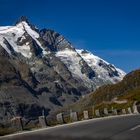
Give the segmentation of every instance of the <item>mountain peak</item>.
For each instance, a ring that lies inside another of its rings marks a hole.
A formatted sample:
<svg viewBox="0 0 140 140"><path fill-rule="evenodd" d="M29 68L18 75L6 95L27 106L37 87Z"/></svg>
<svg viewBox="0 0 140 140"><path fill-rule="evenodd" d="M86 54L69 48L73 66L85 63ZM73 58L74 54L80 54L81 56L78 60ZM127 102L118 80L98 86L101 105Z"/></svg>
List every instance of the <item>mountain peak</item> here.
<svg viewBox="0 0 140 140"><path fill-rule="evenodd" d="M21 23L24 22L28 24L28 27L29 25L31 29L37 32L39 32L38 28L30 22L29 21L27 17L25 16L21 16L17 21L15 24L16 25Z"/></svg>
<svg viewBox="0 0 140 140"><path fill-rule="evenodd" d="M23 22L25 22L29 24L28 18L26 16L22 16L17 20L16 24Z"/></svg>

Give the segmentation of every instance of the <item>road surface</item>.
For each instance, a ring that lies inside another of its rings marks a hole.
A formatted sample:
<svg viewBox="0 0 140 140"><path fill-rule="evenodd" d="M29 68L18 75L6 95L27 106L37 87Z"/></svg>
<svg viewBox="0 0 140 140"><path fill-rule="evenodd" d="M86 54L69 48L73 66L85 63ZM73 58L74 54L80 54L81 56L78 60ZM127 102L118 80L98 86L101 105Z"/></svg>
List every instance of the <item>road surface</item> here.
<svg viewBox="0 0 140 140"><path fill-rule="evenodd" d="M2 137L0 137L0 140L140 140L140 115L126 115L122 116L108 117L101 119L95 119L79 122L71 124L67 124L62 126L58 126L53 128L47 128L30 132L25 132L20 134L16 134Z"/></svg>

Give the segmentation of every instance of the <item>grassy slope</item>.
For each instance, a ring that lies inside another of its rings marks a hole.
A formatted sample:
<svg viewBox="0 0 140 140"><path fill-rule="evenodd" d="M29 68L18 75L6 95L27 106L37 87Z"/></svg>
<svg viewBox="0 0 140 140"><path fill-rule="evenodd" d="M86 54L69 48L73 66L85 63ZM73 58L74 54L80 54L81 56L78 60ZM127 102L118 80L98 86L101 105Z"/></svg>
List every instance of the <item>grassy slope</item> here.
<svg viewBox="0 0 140 140"><path fill-rule="evenodd" d="M140 104L140 69L137 70L133 71L127 75L126 75L122 81L118 83L113 85L109 85L103 86L97 89L95 92L88 95L77 102L76 103L66 107L62 110L60 112L64 111L68 110L67 111L71 109L77 111L77 112L81 112L86 109L90 111L94 105L95 108L99 108L101 109L105 107L110 108L114 107L119 109L124 108L131 106L135 102L133 101L137 101L138 104ZM113 104L112 100L117 97L117 100L127 100L127 103L120 104L114 103Z"/></svg>

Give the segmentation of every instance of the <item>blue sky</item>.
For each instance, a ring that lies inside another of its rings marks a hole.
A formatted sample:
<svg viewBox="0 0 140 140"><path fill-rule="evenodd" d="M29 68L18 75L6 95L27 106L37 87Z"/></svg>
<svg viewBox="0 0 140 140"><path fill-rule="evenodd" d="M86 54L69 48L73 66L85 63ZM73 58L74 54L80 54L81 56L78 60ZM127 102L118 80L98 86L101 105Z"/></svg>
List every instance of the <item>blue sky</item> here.
<svg viewBox="0 0 140 140"><path fill-rule="evenodd" d="M78 48L86 49L99 56L111 63L128 72L132 70L140 67L140 7L140 0L0 0L0 25L9 25L13 24L19 17L23 15L27 16L30 22L34 24L40 28L51 28L64 35L72 44Z"/></svg>

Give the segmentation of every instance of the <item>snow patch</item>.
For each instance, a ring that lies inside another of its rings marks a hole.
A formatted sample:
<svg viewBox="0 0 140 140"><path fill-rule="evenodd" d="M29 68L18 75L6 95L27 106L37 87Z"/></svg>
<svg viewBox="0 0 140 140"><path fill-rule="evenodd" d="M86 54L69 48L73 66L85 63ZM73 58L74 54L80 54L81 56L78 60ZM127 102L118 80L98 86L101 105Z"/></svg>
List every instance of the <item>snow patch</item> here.
<svg viewBox="0 0 140 140"><path fill-rule="evenodd" d="M79 49L76 50L77 52L84 60L92 69L93 70L98 74L98 78L105 79L111 81L113 83L117 82L115 81L118 80L118 81L122 80L126 73L112 65L114 67L110 67L111 64L105 61L99 57L95 55L94 55L90 52L83 50L77 50ZM117 71L119 75L120 76L110 77L109 74L108 70L103 67L102 67L98 64L101 62L103 62L106 66L111 68L113 72L114 71Z"/></svg>
<svg viewBox="0 0 140 140"><path fill-rule="evenodd" d="M16 25L18 26L10 26L4 27L0 27L0 43L3 48L10 54L11 54L10 50L9 50L4 42L4 37L12 47L14 51L20 53L25 57L30 58L32 55L32 53L31 53L29 44L27 44L20 46L16 44L18 43L16 43L19 37L21 37L21 41L20 39L21 42L24 38L25 40L24 32L25 34L25 31L22 25L20 24Z"/></svg>
<svg viewBox="0 0 140 140"><path fill-rule="evenodd" d="M38 41L39 35L36 31L32 30L30 26L25 22L23 22L19 24L22 24L24 28L31 37L35 40L38 45L38 47L39 45L42 50L43 54L43 55L47 55L49 53L46 51L45 50L42 46L40 42Z"/></svg>
<svg viewBox="0 0 140 140"><path fill-rule="evenodd" d="M21 22L15 26L10 26L0 27L0 43L3 48L10 54L11 54L10 50L9 50L4 42L4 39L2 38L6 38L6 39L13 48L13 50L17 52L22 54L24 57L31 58L32 54L30 49L29 42L26 42L24 45L20 46L16 44L18 43L16 43L18 39L18 38L22 37L21 38L20 42L23 42L21 41L27 38L24 35L25 31L26 32L35 40L38 45L42 50L43 55L48 55L46 54L51 53L46 51L45 50L42 46L40 42L38 41L39 35L37 32L32 29L31 28L24 20L23 22Z"/></svg>
<svg viewBox="0 0 140 140"><path fill-rule="evenodd" d="M66 48L65 50L59 51L56 53L56 57L58 57L66 64L68 68L73 74L77 76L78 75L82 75L81 71L81 67L79 63L79 62L81 59L82 58L78 56L77 52L76 52L72 50L70 50Z"/></svg>

